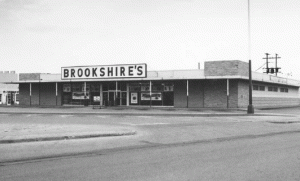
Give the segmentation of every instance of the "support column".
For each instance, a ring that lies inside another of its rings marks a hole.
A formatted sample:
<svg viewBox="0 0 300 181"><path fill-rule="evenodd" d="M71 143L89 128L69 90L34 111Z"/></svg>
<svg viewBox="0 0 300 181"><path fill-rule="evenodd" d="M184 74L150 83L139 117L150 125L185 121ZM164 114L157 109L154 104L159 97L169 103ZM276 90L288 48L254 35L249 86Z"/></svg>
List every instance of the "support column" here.
<svg viewBox="0 0 300 181"><path fill-rule="evenodd" d="M117 101L117 97L118 87L118 82L116 80L116 90L114 99L114 103L115 107L117 104L116 105Z"/></svg>
<svg viewBox="0 0 300 181"><path fill-rule="evenodd" d="M100 106L103 106L103 86L101 82L100 85Z"/></svg>
<svg viewBox="0 0 300 181"><path fill-rule="evenodd" d="M31 107L31 102L32 90L32 83L30 83L30 105Z"/></svg>
<svg viewBox="0 0 300 181"><path fill-rule="evenodd" d="M39 91L38 90L39 94L39 99L38 103L39 101L39 107L40 105L40 101L41 97L40 94L41 90L40 92L41 87L40 84L40 79L39 82L39 87L38 85Z"/></svg>
<svg viewBox="0 0 300 181"><path fill-rule="evenodd" d="M130 84L126 83L126 87L127 97L126 96L127 102L126 100L127 106L129 106L129 93L130 93L129 89L129 85Z"/></svg>
<svg viewBox="0 0 300 181"><path fill-rule="evenodd" d="M203 99L203 109L205 106L205 87L206 83L205 85L205 79L203 85L202 83L203 87L203 95L202 93Z"/></svg>
<svg viewBox="0 0 300 181"><path fill-rule="evenodd" d="M119 92L119 105L122 106L122 94L121 87L120 85Z"/></svg>
<svg viewBox="0 0 300 181"><path fill-rule="evenodd" d="M86 82L84 82L84 95L86 99Z"/></svg>
<svg viewBox="0 0 300 181"><path fill-rule="evenodd" d="M56 105L57 107L57 102L58 90L58 85L56 81Z"/></svg>
<svg viewBox="0 0 300 181"><path fill-rule="evenodd" d="M84 101L83 99L84 103L83 101L84 105L84 106L88 106L88 100L86 98L86 82L84 82Z"/></svg>
<svg viewBox="0 0 300 181"><path fill-rule="evenodd" d="M152 105L152 81L150 79L150 108Z"/></svg>
<svg viewBox="0 0 300 181"><path fill-rule="evenodd" d="M71 105L73 105L73 85L70 79L71 92Z"/></svg>
<svg viewBox="0 0 300 181"><path fill-rule="evenodd" d="M229 79L227 79L227 108L229 108Z"/></svg>
<svg viewBox="0 0 300 181"><path fill-rule="evenodd" d="M187 79L187 107L188 109L189 99L189 81Z"/></svg>

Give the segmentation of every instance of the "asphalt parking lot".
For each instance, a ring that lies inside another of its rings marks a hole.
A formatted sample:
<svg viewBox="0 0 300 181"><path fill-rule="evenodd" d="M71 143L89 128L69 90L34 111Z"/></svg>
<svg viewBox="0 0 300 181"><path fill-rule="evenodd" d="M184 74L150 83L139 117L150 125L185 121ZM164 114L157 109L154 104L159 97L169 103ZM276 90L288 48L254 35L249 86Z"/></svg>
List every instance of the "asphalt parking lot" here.
<svg viewBox="0 0 300 181"><path fill-rule="evenodd" d="M223 117L226 119L233 117L252 116L263 117L258 120L266 119L270 122L279 123L297 123L297 117L299 113L299 107L274 109L267 109L255 110L256 113L252 115L247 114L246 110L240 109L179 109L169 108L165 109L153 108L147 108L131 109L119 107L120 108L100 109L93 109L90 107L64 108L49 108L29 107L25 108L19 107L1 107L0 110L1 123L0 138L0 143L14 143L21 142L44 141L68 139L78 139L96 137L135 135L136 131L123 125L110 125L101 123L101 126L96 126L69 124L68 125L60 124L63 122L57 122L53 123L51 116L56 116L55 119L62 120L72 120L71 116L95 116L99 118L102 116L145 116L182 117ZM19 122L13 119L18 115L22 118L22 122ZM275 117L277 116L281 117L281 119L270 119L271 117Z"/></svg>

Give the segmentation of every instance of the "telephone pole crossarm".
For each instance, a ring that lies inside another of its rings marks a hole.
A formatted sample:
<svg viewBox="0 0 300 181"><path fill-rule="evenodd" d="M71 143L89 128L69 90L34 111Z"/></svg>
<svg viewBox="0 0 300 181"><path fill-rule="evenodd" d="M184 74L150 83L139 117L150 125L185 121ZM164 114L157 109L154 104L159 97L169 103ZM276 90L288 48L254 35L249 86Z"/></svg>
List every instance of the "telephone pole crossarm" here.
<svg viewBox="0 0 300 181"><path fill-rule="evenodd" d="M269 57L270 54L266 53L266 58L262 58L265 59L266 59L266 72L263 73L268 73L266 74L271 73L271 74L275 73L276 77L279 70L280 69L282 68L278 67L277 66L277 60L282 57L278 57L278 54L274 54L277 56L273 57ZM273 67L269 67L269 59L275 59L275 68Z"/></svg>

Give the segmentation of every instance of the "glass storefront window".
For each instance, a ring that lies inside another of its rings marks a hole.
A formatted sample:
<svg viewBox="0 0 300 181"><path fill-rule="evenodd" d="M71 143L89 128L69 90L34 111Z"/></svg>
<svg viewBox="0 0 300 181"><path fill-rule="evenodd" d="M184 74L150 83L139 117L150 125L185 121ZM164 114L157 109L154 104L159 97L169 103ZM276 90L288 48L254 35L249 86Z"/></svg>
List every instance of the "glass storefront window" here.
<svg viewBox="0 0 300 181"><path fill-rule="evenodd" d="M81 89L80 84L72 84L72 92L77 92L81 91Z"/></svg>
<svg viewBox="0 0 300 181"><path fill-rule="evenodd" d="M150 84L145 83L147 84L145 84L144 82L142 85L141 83L140 89L141 87L141 91L150 91Z"/></svg>
<svg viewBox="0 0 300 181"><path fill-rule="evenodd" d="M90 84L86 84L86 93L87 92L91 91L90 90ZM81 86L82 91L85 91L84 88L85 90L85 85L83 83Z"/></svg>
<svg viewBox="0 0 300 181"><path fill-rule="evenodd" d="M173 83L164 83L163 86L164 92L173 91L174 89L174 87Z"/></svg>
<svg viewBox="0 0 300 181"><path fill-rule="evenodd" d="M162 84L153 84L152 87L152 91L162 91Z"/></svg>
<svg viewBox="0 0 300 181"><path fill-rule="evenodd" d="M137 83L133 83L129 84L130 96L130 105L151 105L162 106L164 105L169 106L173 106L174 104L174 84L169 82L158 82L152 81L151 96L150 98L150 82ZM132 99L132 97L134 98L136 99Z"/></svg>
<svg viewBox="0 0 300 181"><path fill-rule="evenodd" d="M108 106L109 101L108 98L108 92L103 92L103 104L104 106Z"/></svg>
<svg viewBox="0 0 300 181"><path fill-rule="evenodd" d="M130 84L129 88L131 92L132 91L140 91L141 86L138 84Z"/></svg>
<svg viewBox="0 0 300 181"><path fill-rule="evenodd" d="M127 91L126 83L120 82L122 83L119 83L120 88L118 88L122 91Z"/></svg>
<svg viewBox="0 0 300 181"><path fill-rule="evenodd" d="M63 92L71 92L71 85L69 84L63 84Z"/></svg>
<svg viewBox="0 0 300 181"><path fill-rule="evenodd" d="M108 91L108 84L107 83L103 83L102 86L103 91Z"/></svg>
<svg viewBox="0 0 300 181"><path fill-rule="evenodd" d="M112 82L100 82L78 83L75 82L63 84L62 98L63 104L78 105L83 105L87 103L92 105L100 103L98 101L100 94L102 95L101 100L102 104L107 106L120 105L154 105L161 106L165 105L170 106L174 105L174 84L169 82L156 81L152 81L152 87L150 88L150 81L148 81L133 83L110 81ZM100 85L102 85L102 93L100 93ZM127 84L129 86L129 90L127 93ZM150 90L151 88L151 98L150 95ZM85 84L86 86L86 92L85 89Z"/></svg>
<svg viewBox="0 0 300 181"><path fill-rule="evenodd" d="M91 92L100 92L100 84L91 84L90 86Z"/></svg>
<svg viewBox="0 0 300 181"><path fill-rule="evenodd" d="M92 97L95 96L90 94L91 86L90 84L78 83L73 83L71 84L63 84L63 93L62 98L63 104L78 105L83 105L90 102L91 100L91 95ZM86 84L86 88L85 86Z"/></svg>
<svg viewBox="0 0 300 181"><path fill-rule="evenodd" d="M116 82L113 82L109 83L109 88L108 86L109 90L111 90L115 91L116 89Z"/></svg>

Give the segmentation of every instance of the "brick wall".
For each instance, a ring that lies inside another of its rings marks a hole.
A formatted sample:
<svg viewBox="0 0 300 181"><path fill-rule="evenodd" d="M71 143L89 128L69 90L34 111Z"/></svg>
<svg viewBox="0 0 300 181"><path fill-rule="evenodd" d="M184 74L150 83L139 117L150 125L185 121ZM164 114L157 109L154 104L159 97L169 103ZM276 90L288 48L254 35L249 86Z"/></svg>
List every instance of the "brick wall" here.
<svg viewBox="0 0 300 181"><path fill-rule="evenodd" d="M33 106L44 105L55 106L56 104L56 87L55 83L39 83L32 83L32 88L31 105ZM30 104L30 84L28 83L21 83L19 86L19 104L21 105L25 105L29 106ZM61 105L62 93L62 84L58 84L58 88L57 105ZM40 92L39 90L40 87Z"/></svg>
<svg viewBox="0 0 300 181"><path fill-rule="evenodd" d="M56 105L56 87L55 83L41 83L40 86L40 105Z"/></svg>
<svg viewBox="0 0 300 181"><path fill-rule="evenodd" d="M59 83L58 84L58 88L57 89L58 93L57 98L57 104L58 106L62 105L62 90L63 84Z"/></svg>
<svg viewBox="0 0 300 181"><path fill-rule="evenodd" d="M249 77L249 64L250 63L246 62L239 61L238 66L239 75L246 76L244 77Z"/></svg>
<svg viewBox="0 0 300 181"><path fill-rule="evenodd" d="M196 80L190 80L189 83L189 103L188 107L191 107L200 108L204 106L204 81Z"/></svg>
<svg viewBox="0 0 300 181"><path fill-rule="evenodd" d="M239 80L238 85L238 107L241 108L247 107L249 104L249 82L246 80Z"/></svg>
<svg viewBox="0 0 300 181"><path fill-rule="evenodd" d="M220 76L237 75L248 76L248 63L237 60L232 60L234 61L211 61L205 62L204 67L204 75L207 76Z"/></svg>
<svg viewBox="0 0 300 181"><path fill-rule="evenodd" d="M19 75L19 79L20 81L25 80L40 80L40 73L20 73Z"/></svg>
<svg viewBox="0 0 300 181"><path fill-rule="evenodd" d="M184 107L187 107L187 93L186 95L187 89L186 89L187 87L186 80L182 80L184 81L175 81L174 84L174 107L180 107L178 108L182 107L180 108Z"/></svg>
<svg viewBox="0 0 300 181"><path fill-rule="evenodd" d="M300 104L299 89L298 87L287 86L283 85L279 85L267 83L258 82L254 81L252 85L260 86L264 86L265 90L253 90L253 102L254 108L271 107L280 107L295 106L299 106ZM277 92L272 91L268 91L268 87L275 87L279 88ZM280 88L287 88L289 92L280 92Z"/></svg>
<svg viewBox="0 0 300 181"><path fill-rule="evenodd" d="M19 104L22 105L39 105L39 87L38 83L32 83L31 92L31 99L30 96L30 84L28 83L22 83L20 84L19 85Z"/></svg>
<svg viewBox="0 0 300 181"><path fill-rule="evenodd" d="M278 107L282 107L295 106L299 106L300 104L300 100L299 98L277 97L253 97L253 104L254 108L261 108Z"/></svg>
<svg viewBox="0 0 300 181"><path fill-rule="evenodd" d="M30 105L30 87L28 83L24 84L26 83L21 83L23 84L19 84L19 105Z"/></svg>
<svg viewBox="0 0 300 181"><path fill-rule="evenodd" d="M39 93L39 83L34 83L30 84L32 85L31 93L32 91L31 98L31 105L35 105L35 106L39 105L40 102L39 101L40 96L39 95L40 91Z"/></svg>
<svg viewBox="0 0 300 181"><path fill-rule="evenodd" d="M227 108L227 78L222 80L189 80L189 96L188 107L191 108ZM174 90L174 107L187 107L186 88L186 81L177 81L173 84L175 85ZM239 80L229 80L229 91L228 104L228 108L238 108L239 104L238 95L239 89L238 91Z"/></svg>
<svg viewBox="0 0 300 181"><path fill-rule="evenodd" d="M215 107L218 108L227 108L227 84L226 79L222 80L210 80L206 81L204 89L204 107L209 108Z"/></svg>
<svg viewBox="0 0 300 181"><path fill-rule="evenodd" d="M238 106L238 80L229 80L229 93L228 104L228 108L237 108Z"/></svg>

